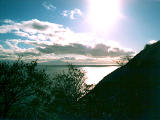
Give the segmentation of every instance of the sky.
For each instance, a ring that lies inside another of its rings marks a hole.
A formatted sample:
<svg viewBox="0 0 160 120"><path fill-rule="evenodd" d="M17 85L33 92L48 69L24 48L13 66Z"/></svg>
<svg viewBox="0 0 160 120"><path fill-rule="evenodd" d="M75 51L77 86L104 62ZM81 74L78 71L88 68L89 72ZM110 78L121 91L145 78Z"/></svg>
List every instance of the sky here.
<svg viewBox="0 0 160 120"><path fill-rule="evenodd" d="M0 60L16 60L18 56L23 56L23 59L28 60L32 60L37 59L42 64L56 65L63 64L70 62L74 64L114 64L116 60L123 56L136 54L142 50L146 44L159 40L160 26L159 22L160 20L160 0L0 0Z"/></svg>

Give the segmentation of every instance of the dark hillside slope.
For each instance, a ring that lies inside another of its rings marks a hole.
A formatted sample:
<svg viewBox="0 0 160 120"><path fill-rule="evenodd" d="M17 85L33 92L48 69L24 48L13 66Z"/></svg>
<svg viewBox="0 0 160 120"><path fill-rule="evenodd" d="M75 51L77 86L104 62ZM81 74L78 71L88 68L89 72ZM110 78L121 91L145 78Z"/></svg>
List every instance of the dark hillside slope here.
<svg viewBox="0 0 160 120"><path fill-rule="evenodd" d="M128 64L119 68L107 76L102 79L93 90L81 99L80 102L85 101L86 103L85 109L85 113L86 113L92 117L100 117L104 119L123 120L160 120L160 41L156 43L151 45L147 45L144 49L131 60L130 60Z"/></svg>

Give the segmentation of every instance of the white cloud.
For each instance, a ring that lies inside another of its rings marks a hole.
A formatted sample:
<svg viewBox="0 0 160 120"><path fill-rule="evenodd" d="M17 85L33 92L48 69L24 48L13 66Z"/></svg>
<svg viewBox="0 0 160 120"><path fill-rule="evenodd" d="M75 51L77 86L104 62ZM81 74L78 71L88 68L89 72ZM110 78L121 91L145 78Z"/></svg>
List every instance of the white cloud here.
<svg viewBox="0 0 160 120"><path fill-rule="evenodd" d="M56 8L54 5L45 1L45 2L42 3L42 6L48 10L55 10Z"/></svg>
<svg viewBox="0 0 160 120"><path fill-rule="evenodd" d="M5 44L9 46L9 49L5 49L1 44L0 47L0 59L5 59L12 60L17 59L17 56L22 55L26 58L29 59L31 59L31 61L34 57L36 60L38 56L41 56L39 50L38 52L35 48L31 47L33 48L22 48L18 46L20 42L21 43L25 43L24 41L26 40L16 39L9 39L7 40L6 40Z"/></svg>
<svg viewBox="0 0 160 120"><path fill-rule="evenodd" d="M150 39L149 44L153 44L157 42L157 40L151 40Z"/></svg>
<svg viewBox="0 0 160 120"><path fill-rule="evenodd" d="M68 10L64 10L62 14L63 16L67 17L69 15L69 11Z"/></svg>
<svg viewBox="0 0 160 120"><path fill-rule="evenodd" d="M72 58L73 57L77 59L71 59L69 60L75 63L84 63L88 64L89 62L95 64L97 60L97 63L108 63L108 60L114 57L118 57L124 55L131 54L134 52L131 50L129 50L122 47L116 42L109 40L107 40L100 38L93 34L89 33L76 33L72 31L68 28L66 28L62 25L44 21L40 21L36 19L32 20L17 22L16 22L9 20L8 20L4 22L9 24L4 24L0 26L0 33L3 34L7 33L11 33L22 38L18 39L12 39L6 40L6 45L10 47L10 49L4 49L3 45L0 46L0 51L2 51L0 55L0 58L4 58L4 59L8 58L9 55L11 59L12 58L16 58L17 55L24 55L26 60L27 59L40 59L40 61L49 61L60 60L64 62L67 60L62 58L68 57ZM33 46L31 47L21 47L18 45L22 44L25 46ZM4 56L6 55L7 57Z"/></svg>
<svg viewBox="0 0 160 120"><path fill-rule="evenodd" d="M73 20L83 15L82 14L82 13L80 9L74 8L76 9L70 10L64 10L62 13L63 16L68 17Z"/></svg>
<svg viewBox="0 0 160 120"><path fill-rule="evenodd" d="M5 19L4 22L5 23L9 24L13 24L15 22L9 19Z"/></svg>
<svg viewBox="0 0 160 120"><path fill-rule="evenodd" d="M34 19L29 21L24 21L17 23L10 24L8 25L4 25L0 26L0 33L14 33L15 35L29 39L35 40L39 41L37 40L52 40L54 42L58 42L60 37L61 39L63 35L63 34L67 32L68 33L70 33L70 30L68 28L64 28L63 25L56 24L42 21L36 20L38 19Z"/></svg>

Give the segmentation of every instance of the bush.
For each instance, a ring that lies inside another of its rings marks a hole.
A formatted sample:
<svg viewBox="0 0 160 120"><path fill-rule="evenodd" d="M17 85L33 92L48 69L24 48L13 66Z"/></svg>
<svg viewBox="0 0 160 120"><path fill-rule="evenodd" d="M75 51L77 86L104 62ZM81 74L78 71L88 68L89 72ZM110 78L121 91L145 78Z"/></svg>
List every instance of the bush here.
<svg viewBox="0 0 160 120"><path fill-rule="evenodd" d="M123 66L127 64L133 57L134 56L127 55L120 58L120 59L116 61L116 64L120 66Z"/></svg>
<svg viewBox="0 0 160 120"><path fill-rule="evenodd" d="M4 62L0 62L0 113L0 118L29 118L31 119L36 117L40 119L42 117L45 115L44 108L45 104L48 104L50 99L50 94L51 82L48 76L44 71L36 69L37 63L37 61L33 61L30 63L26 63L19 59L15 62L11 64L12 63Z"/></svg>
<svg viewBox="0 0 160 120"><path fill-rule="evenodd" d="M58 111L65 112L69 112L74 108L72 108L77 102L79 98L80 98L88 92L87 87L87 85L85 83L86 78L85 75L85 71L84 71L81 69L77 68L74 66L70 64L69 66L68 64L68 70L63 72L59 73L53 77L54 86L52 92L54 93L55 97L54 103L59 106L57 106Z"/></svg>
<svg viewBox="0 0 160 120"><path fill-rule="evenodd" d="M52 79L46 74L44 70L40 70L36 68L37 64L37 61L33 61L29 63L26 63L19 59L13 63L5 62L0 62L0 118L5 119L7 118L12 119L40 119L38 120L45 119L57 120L62 116L61 112L67 113L68 112L74 112L74 108L79 98L83 96L87 91L87 86L85 83L85 73L83 70L76 68L72 65L67 66L69 71L56 74Z"/></svg>

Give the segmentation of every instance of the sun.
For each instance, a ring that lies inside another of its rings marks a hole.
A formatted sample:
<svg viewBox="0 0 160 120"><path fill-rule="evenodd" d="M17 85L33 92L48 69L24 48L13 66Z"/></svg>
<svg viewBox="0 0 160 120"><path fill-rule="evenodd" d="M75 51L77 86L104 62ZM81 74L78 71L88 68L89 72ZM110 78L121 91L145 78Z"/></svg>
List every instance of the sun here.
<svg viewBox="0 0 160 120"><path fill-rule="evenodd" d="M88 22L89 22L93 29L98 30L105 30L109 29L112 24L116 22L115 21L120 17L120 0L89 0L89 5L88 18Z"/></svg>

